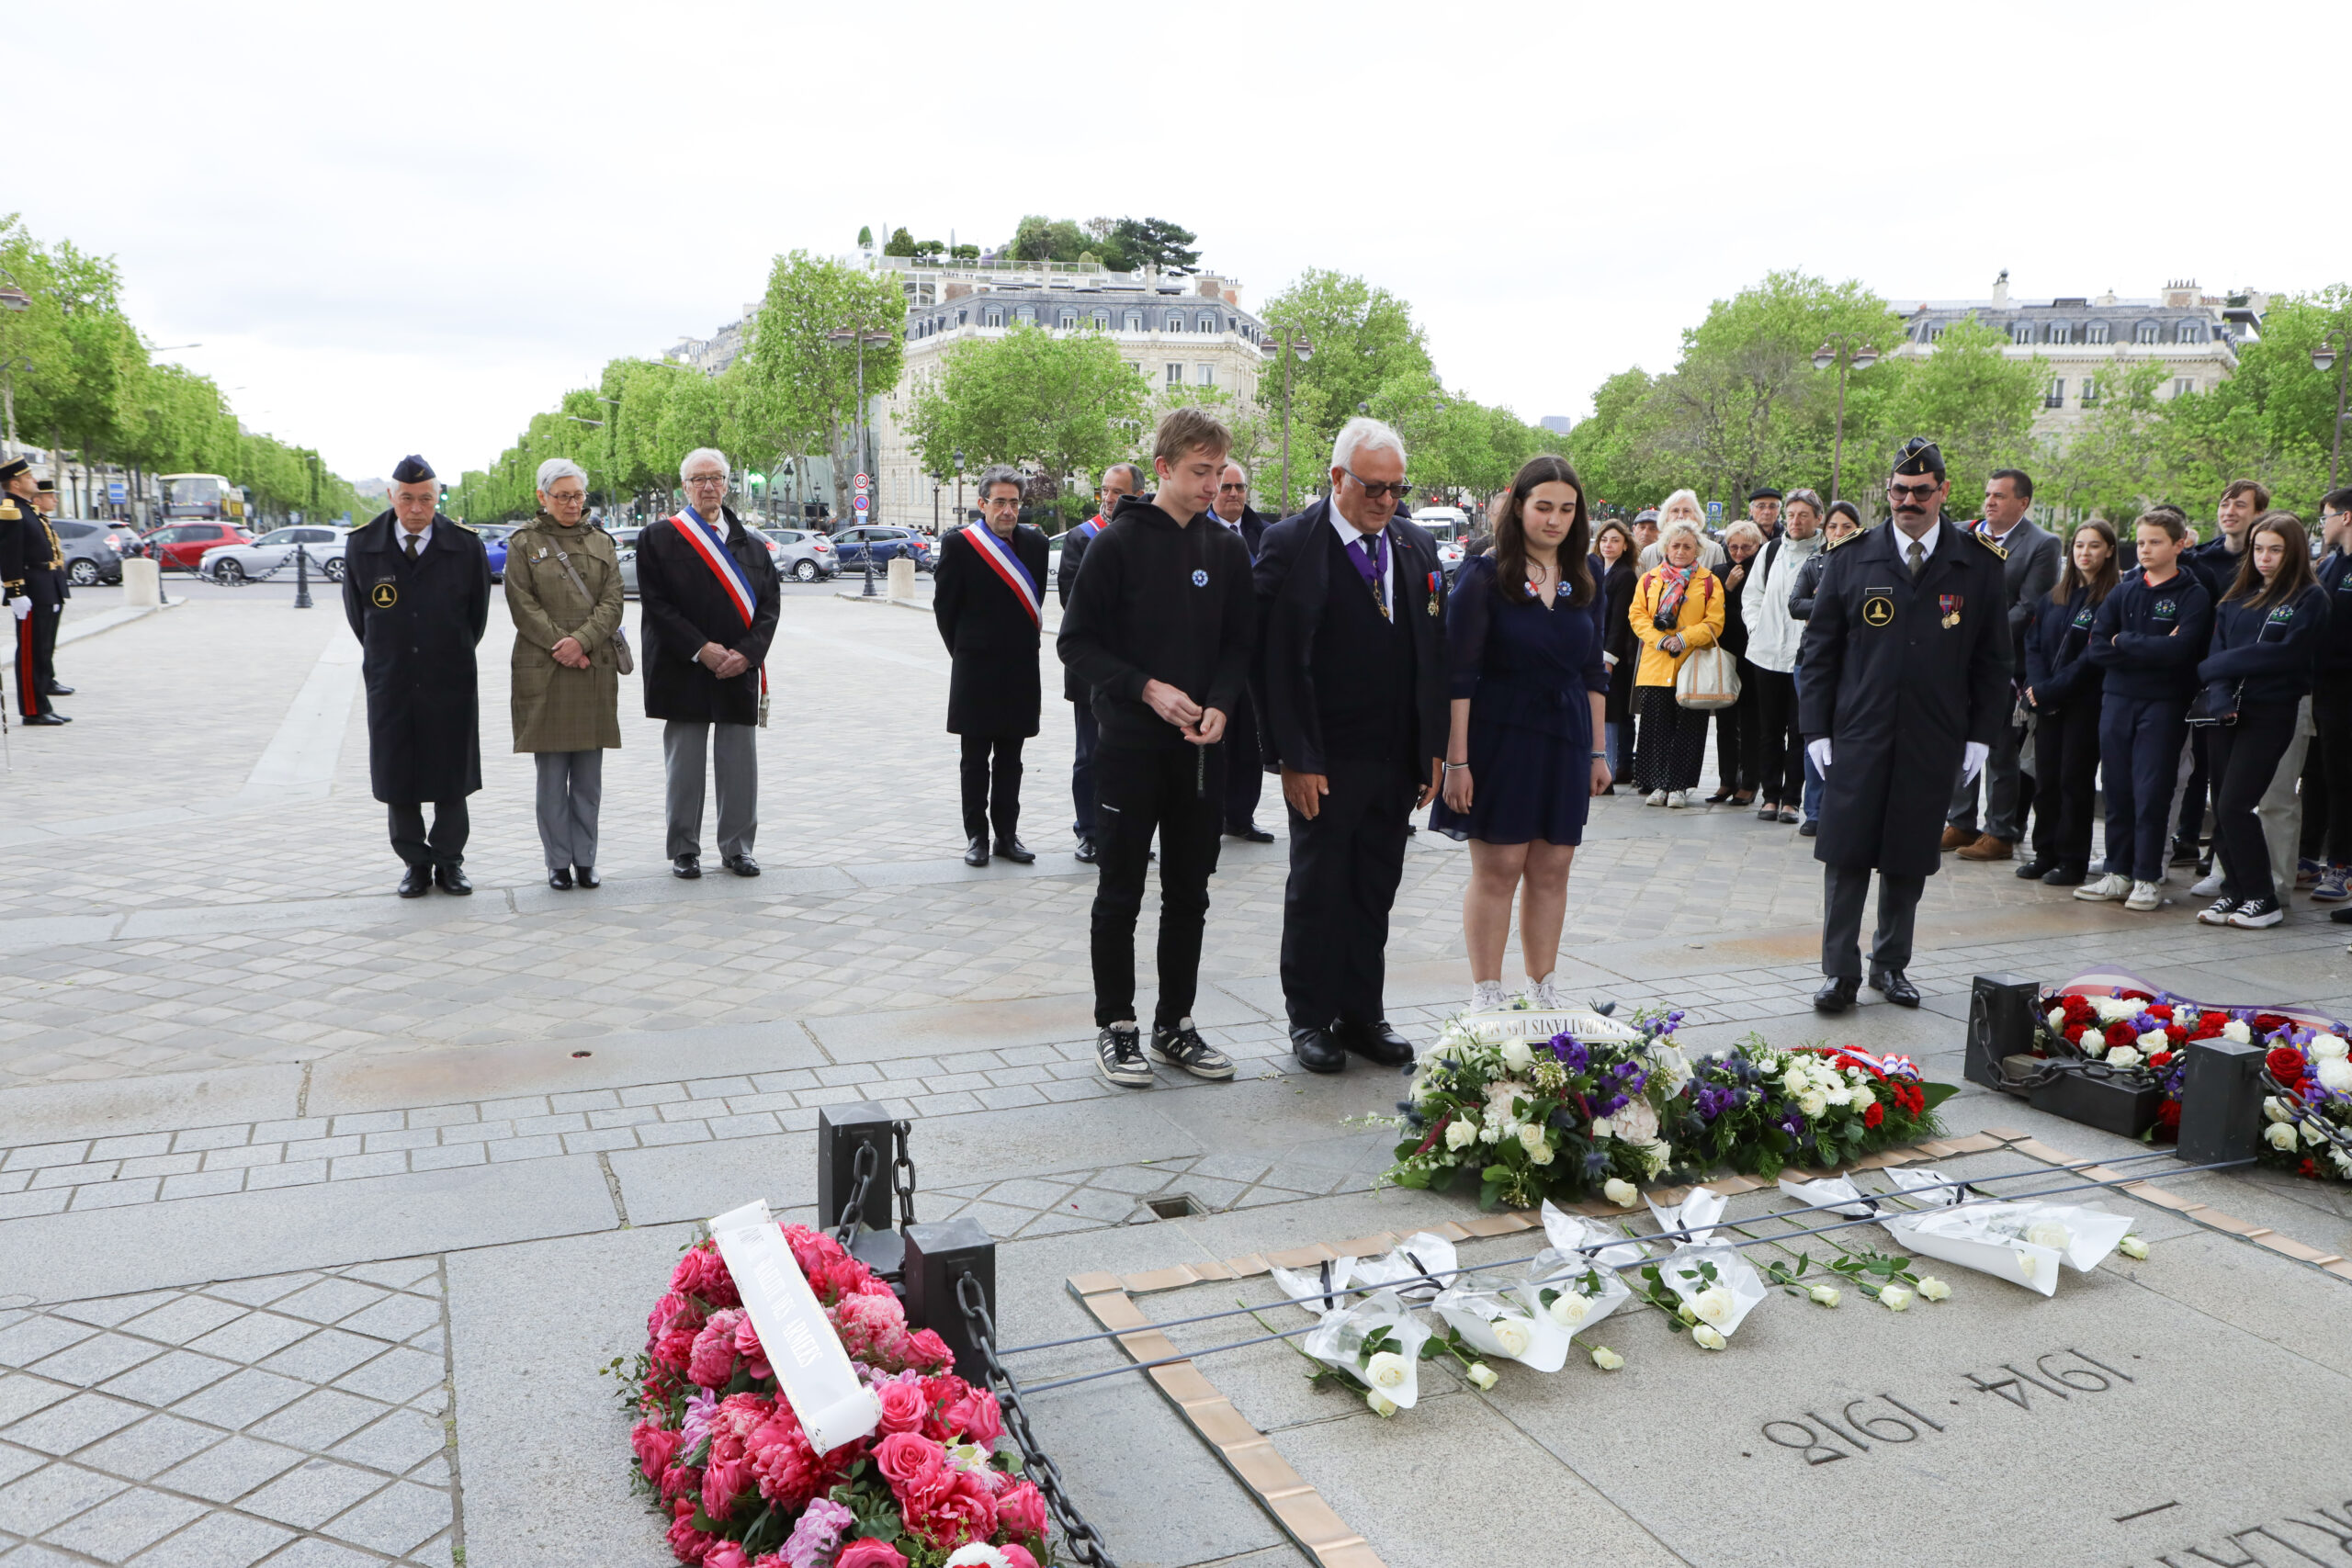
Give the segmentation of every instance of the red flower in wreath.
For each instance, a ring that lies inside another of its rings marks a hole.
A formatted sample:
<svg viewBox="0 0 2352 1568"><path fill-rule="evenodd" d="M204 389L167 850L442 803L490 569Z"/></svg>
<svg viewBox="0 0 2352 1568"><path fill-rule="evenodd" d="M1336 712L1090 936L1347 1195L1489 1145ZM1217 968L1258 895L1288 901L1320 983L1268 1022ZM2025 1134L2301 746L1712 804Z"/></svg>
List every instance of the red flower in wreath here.
<svg viewBox="0 0 2352 1568"><path fill-rule="evenodd" d="M1874 1129L1880 1126L1883 1121L1885 1113L1883 1105L1874 1101L1864 1112L1863 1119L1866 1127Z"/></svg>
<svg viewBox="0 0 2352 1568"><path fill-rule="evenodd" d="M2266 1036L2290 1026L2293 1021L2283 1015L2273 1012L2260 1012L2255 1016L2251 1027L2254 1033L2259 1036Z"/></svg>
<svg viewBox="0 0 2352 1568"><path fill-rule="evenodd" d="M2168 1004L2154 1004L2145 1009L2147 1015L2169 1024L2176 1018L2173 1007Z"/></svg>
<svg viewBox="0 0 2352 1568"><path fill-rule="evenodd" d="M2226 1014L2213 1011L2203 1012L2188 1037L2190 1041L2220 1037L2225 1025L2229 1021Z"/></svg>
<svg viewBox="0 0 2352 1568"><path fill-rule="evenodd" d="M2165 1100L2159 1104L2156 1120L2159 1127L2177 1132L2181 1117L2180 1102L2176 1100Z"/></svg>
<svg viewBox="0 0 2352 1568"><path fill-rule="evenodd" d="M2284 1086L2291 1089L2299 1084L2304 1076L2304 1059L2301 1052L2292 1047L2274 1047L2267 1053L2266 1064L2272 1077Z"/></svg>
<svg viewBox="0 0 2352 1568"><path fill-rule="evenodd" d="M2162 1068L2169 1065L2173 1059L2173 1053L2169 1051L2159 1051L2147 1057L2147 1066L2154 1068Z"/></svg>
<svg viewBox="0 0 2352 1568"><path fill-rule="evenodd" d="M2188 1038L2188 1032L2178 1024L2167 1025L2165 1032L2169 1045L2176 1048L2185 1043Z"/></svg>
<svg viewBox="0 0 2352 1568"><path fill-rule="evenodd" d="M2135 1045L2139 1035L2133 1029L2130 1021L2118 1021L2108 1025L2103 1032L2104 1043L2110 1047Z"/></svg>

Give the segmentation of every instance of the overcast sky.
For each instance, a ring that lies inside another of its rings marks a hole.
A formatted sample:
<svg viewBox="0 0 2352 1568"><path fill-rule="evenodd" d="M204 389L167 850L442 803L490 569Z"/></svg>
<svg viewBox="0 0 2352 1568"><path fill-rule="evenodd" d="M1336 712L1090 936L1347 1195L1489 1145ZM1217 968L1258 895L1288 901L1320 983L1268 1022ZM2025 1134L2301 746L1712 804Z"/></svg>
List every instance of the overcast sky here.
<svg viewBox="0 0 2352 1568"><path fill-rule="evenodd" d="M397 6L85 0L11 9L6 192L34 232L117 257L138 325L225 388L250 425L321 450L348 478L377 476L414 449L448 475L492 457L537 412L616 355L650 355L736 316L782 251L847 252L860 225L996 244L1023 214L1166 216L1199 231L1204 264L1239 278L1253 307L1309 265L1359 273L1410 301L1449 385L1526 416L1585 413L1599 381L1632 363L1661 370L1707 304L1779 267L1860 279L1885 296L1982 297L2005 265L2019 294L2154 293L2169 277L2295 291L2352 277L2335 129L2319 118L2319 62L2345 58L2352 6L2307 0L2237 4L1473 5L973 5L423 0Z"/></svg>

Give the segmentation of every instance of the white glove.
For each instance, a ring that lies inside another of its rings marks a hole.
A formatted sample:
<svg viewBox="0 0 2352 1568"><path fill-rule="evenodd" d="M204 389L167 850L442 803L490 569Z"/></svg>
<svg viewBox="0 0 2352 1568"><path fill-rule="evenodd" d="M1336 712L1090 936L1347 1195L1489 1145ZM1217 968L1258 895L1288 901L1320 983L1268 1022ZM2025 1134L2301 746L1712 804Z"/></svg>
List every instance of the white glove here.
<svg viewBox="0 0 2352 1568"><path fill-rule="evenodd" d="M17 620L22 621L28 618L33 607L30 598L20 595L9 602L9 609Z"/></svg>
<svg viewBox="0 0 2352 1568"><path fill-rule="evenodd" d="M1830 770L1832 749L1831 739L1825 737L1810 742L1807 746L1806 750L1817 772L1824 775Z"/></svg>
<svg viewBox="0 0 2352 1568"><path fill-rule="evenodd" d="M1965 747L1962 782L1964 785L1973 781L1984 765L1989 753L1989 747L1985 743L1967 741Z"/></svg>

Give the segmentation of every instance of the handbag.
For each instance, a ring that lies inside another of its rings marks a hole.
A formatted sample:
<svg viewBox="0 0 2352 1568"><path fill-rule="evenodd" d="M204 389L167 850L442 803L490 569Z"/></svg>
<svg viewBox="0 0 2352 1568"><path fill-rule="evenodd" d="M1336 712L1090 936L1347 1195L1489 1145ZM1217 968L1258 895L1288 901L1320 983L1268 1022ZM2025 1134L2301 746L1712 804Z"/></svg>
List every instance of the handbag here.
<svg viewBox="0 0 2352 1568"><path fill-rule="evenodd" d="M1735 658L1719 646L1710 645L1691 651L1683 660L1676 675L1675 694L1679 706L1709 712L1735 705L1740 698L1741 687Z"/></svg>
<svg viewBox="0 0 2352 1568"><path fill-rule="evenodd" d="M2238 721L2243 684L2242 681L2229 684L2224 691L2216 683L2201 686L2188 709L2185 721L2191 727L2232 727Z"/></svg>
<svg viewBox="0 0 2352 1568"><path fill-rule="evenodd" d="M623 626L616 625L610 639L617 671L621 675L632 674L635 669L633 654ZM596 599L585 587L583 581L569 560L567 553L559 546L554 548L560 565L592 606Z"/></svg>

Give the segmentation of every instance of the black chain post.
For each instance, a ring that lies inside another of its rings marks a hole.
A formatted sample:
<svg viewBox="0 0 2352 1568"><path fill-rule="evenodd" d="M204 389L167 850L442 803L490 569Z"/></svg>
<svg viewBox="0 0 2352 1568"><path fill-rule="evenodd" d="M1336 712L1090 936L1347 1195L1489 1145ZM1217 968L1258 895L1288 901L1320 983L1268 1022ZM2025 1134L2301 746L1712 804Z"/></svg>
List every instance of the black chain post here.
<svg viewBox="0 0 2352 1568"><path fill-rule="evenodd" d="M2191 1164L2255 1157L2259 1152L2264 1117L2261 1104L2266 1078L2265 1052L2261 1045L2211 1038L2187 1043L2177 1155Z"/></svg>
<svg viewBox="0 0 2352 1568"><path fill-rule="evenodd" d="M818 1208L820 1224L839 1228L854 1195L854 1228L837 1235L846 1247L862 1231L888 1231L891 1224L889 1188L876 1179L890 1156L891 1119L886 1108L872 1102L820 1108L818 1127Z"/></svg>
<svg viewBox="0 0 2352 1568"><path fill-rule="evenodd" d="M2039 990L2031 980L2010 974L1979 975L1973 979L1964 1061L1965 1079L1996 1090L2012 1087L2002 1067L2006 1056L2031 1054L2034 1039L2034 1010Z"/></svg>
<svg viewBox="0 0 2352 1568"><path fill-rule="evenodd" d="M298 610L313 608L307 573L307 547L299 543L296 547L297 575L297 592L293 607Z"/></svg>
<svg viewBox="0 0 2352 1568"><path fill-rule="evenodd" d="M954 1293L966 1335L984 1367L986 1381L997 1397L1006 1429L1022 1453L1025 1475L1039 1487L1055 1524L1061 1529L1069 1559L1086 1568L1117 1568L1101 1535L1080 1511L1069 1495L1057 1466L1035 1438L1018 1383L998 1358L991 1306L994 1292L992 1241L985 1257L987 1278L972 1268L957 1267L954 1274ZM976 1232L980 1228L974 1222L956 1221L950 1225L970 1224ZM959 1355L958 1375L965 1375ZM922 1230L945 1230L944 1225Z"/></svg>

